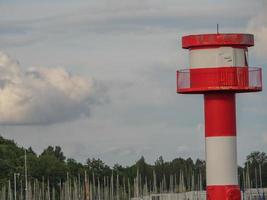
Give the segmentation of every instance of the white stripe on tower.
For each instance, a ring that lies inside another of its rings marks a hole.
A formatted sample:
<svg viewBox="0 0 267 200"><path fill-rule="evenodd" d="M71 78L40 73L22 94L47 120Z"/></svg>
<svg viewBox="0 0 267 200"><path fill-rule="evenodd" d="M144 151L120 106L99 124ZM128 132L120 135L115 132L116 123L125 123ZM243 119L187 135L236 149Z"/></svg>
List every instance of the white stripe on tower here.
<svg viewBox="0 0 267 200"><path fill-rule="evenodd" d="M207 185L238 185L237 173L236 142L236 137L234 136L221 136L219 137L206 137L206 141L205 139L206 145L206 160L207 180Z"/></svg>

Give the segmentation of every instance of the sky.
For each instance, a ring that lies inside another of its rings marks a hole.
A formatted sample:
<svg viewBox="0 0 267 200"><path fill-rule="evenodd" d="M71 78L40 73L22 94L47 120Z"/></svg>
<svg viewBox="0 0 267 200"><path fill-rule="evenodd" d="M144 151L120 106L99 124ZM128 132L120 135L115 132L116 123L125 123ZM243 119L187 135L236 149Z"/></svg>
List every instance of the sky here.
<svg viewBox="0 0 267 200"><path fill-rule="evenodd" d="M46 0L0 0L0 135L16 141L20 146L32 147L38 154L49 145L60 145L67 156L84 163L87 158L99 158L112 167L116 162L125 165L132 165L143 155L148 163L153 163L161 154L166 161L179 157L204 158L203 107L203 95L176 95L176 70L188 67L188 51L181 49L181 36L188 34L214 33L218 22L221 32L251 33L255 35L255 47L250 48L249 53L250 66L261 66L263 70L263 78L267 78L267 18L266 14L267 4L265 0L237 0L233 1L203 0L198 1L188 0L137 0L133 1L125 0ZM237 95L238 161L241 166L244 162L245 158L252 150L267 151L267 91L259 93ZM265 79L263 87L267 88Z"/></svg>

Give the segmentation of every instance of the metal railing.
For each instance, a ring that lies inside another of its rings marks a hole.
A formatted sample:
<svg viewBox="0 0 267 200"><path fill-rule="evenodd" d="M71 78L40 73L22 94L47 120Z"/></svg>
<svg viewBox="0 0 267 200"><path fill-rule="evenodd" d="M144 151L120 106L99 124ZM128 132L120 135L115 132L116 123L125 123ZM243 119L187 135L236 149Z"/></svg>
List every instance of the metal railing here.
<svg viewBox="0 0 267 200"><path fill-rule="evenodd" d="M224 67L223 69L217 68L211 68L215 70L193 69L195 68L189 69L185 69L177 71L177 92L197 92L213 90L237 90L240 92L258 91L262 89L262 73L261 68L255 67Z"/></svg>

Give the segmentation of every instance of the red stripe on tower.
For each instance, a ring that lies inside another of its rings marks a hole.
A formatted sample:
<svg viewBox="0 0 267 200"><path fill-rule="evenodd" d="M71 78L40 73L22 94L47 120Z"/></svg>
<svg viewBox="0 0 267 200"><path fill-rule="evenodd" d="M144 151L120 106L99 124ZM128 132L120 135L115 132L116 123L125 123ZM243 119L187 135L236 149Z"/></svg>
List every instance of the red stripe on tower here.
<svg viewBox="0 0 267 200"><path fill-rule="evenodd" d="M205 136L208 137L229 136L236 136L236 115L235 94L233 93L213 93L209 94L205 94L204 96L204 100L205 122Z"/></svg>

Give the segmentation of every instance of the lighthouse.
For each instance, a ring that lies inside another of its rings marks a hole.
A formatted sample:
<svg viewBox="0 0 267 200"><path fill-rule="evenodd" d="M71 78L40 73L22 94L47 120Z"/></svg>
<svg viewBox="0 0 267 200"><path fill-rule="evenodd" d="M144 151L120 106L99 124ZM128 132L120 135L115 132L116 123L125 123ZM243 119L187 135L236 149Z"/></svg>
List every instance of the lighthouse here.
<svg viewBox="0 0 267 200"><path fill-rule="evenodd" d="M262 75L261 68L253 67L249 67L248 60L248 48L254 46L254 37L250 34L218 34L211 34L189 35L182 37L182 48L189 50L189 68L177 71L177 93L184 94L203 94L204 98L205 137L206 170L207 196L207 200L241 200L241 195L238 183L238 177L236 129L236 93L257 92L262 91Z"/></svg>

